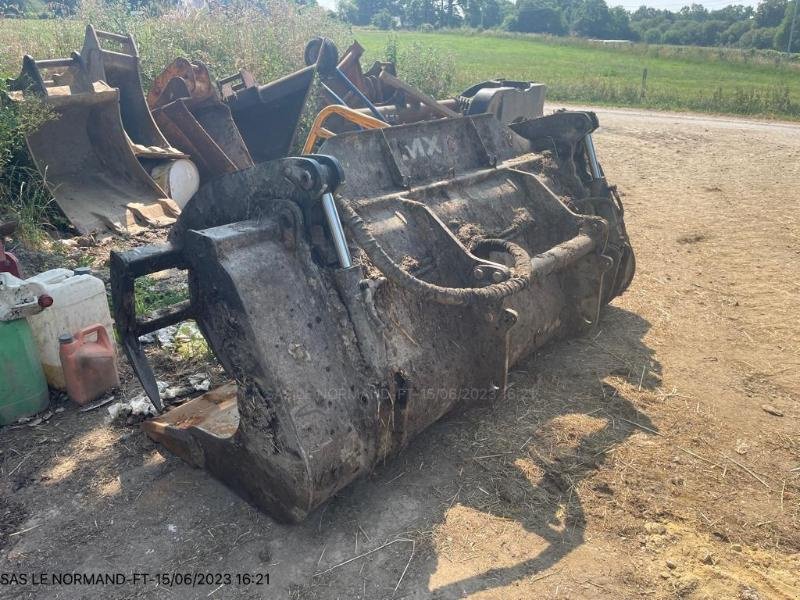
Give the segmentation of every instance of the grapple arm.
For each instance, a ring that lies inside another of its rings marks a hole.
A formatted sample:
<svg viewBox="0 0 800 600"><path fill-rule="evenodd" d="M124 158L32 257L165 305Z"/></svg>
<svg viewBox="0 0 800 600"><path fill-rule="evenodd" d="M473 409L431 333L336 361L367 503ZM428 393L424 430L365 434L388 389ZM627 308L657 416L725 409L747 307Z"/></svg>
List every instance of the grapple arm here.
<svg viewBox="0 0 800 600"><path fill-rule="evenodd" d="M170 244L154 246L146 246L123 252L112 252L110 265L111 283L115 325L124 351L147 395L159 411L163 409L155 376L148 362L138 337L189 319L194 316L190 300L185 301L152 319L139 318L136 314L135 304L135 282L137 278L168 269L176 268L185 269L186 264L180 251Z"/></svg>

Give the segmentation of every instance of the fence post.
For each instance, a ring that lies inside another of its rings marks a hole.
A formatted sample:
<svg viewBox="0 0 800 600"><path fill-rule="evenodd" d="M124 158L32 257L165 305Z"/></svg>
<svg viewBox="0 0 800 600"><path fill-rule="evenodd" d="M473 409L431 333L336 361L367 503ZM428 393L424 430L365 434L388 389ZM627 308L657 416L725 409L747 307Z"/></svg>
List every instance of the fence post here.
<svg viewBox="0 0 800 600"><path fill-rule="evenodd" d="M640 96L640 101L644 101L646 97L646 89L648 70L646 67L643 69L642 78Z"/></svg>

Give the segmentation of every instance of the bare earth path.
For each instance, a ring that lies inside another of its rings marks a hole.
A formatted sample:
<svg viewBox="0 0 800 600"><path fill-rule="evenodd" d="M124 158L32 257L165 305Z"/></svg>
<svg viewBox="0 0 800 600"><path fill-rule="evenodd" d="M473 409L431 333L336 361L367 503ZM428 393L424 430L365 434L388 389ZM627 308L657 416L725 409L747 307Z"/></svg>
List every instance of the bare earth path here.
<svg viewBox="0 0 800 600"><path fill-rule="evenodd" d="M733 119L602 109L596 143L608 177L621 189L640 269L630 291L608 309L594 335L549 347L514 371L509 401L455 413L423 435L412 449L346 490L297 528L278 525L243 502L219 484L147 442L137 430L105 426L101 412L82 414L70 408L39 427L0 431L1 572L270 573L270 586L206 586L0 587L0 597L73 598L461 598L796 598L800 597L800 171L800 126ZM782 417L764 411L768 404Z"/></svg>

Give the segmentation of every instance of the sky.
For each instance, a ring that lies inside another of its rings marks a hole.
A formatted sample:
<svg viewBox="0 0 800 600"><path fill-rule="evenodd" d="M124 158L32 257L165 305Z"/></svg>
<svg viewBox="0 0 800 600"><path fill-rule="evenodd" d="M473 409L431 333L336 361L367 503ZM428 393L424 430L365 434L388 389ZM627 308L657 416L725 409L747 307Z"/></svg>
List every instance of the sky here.
<svg viewBox="0 0 800 600"><path fill-rule="evenodd" d="M642 5L662 9L668 9L672 11L676 11L683 7L692 3L691 0L685 1L675 0L606 0L609 6L622 6L629 10L634 10ZM698 2L710 10L715 10L731 4L738 4L756 6L759 0L709 0L704 2ZM325 8L334 9L338 0L318 0L318 3Z"/></svg>

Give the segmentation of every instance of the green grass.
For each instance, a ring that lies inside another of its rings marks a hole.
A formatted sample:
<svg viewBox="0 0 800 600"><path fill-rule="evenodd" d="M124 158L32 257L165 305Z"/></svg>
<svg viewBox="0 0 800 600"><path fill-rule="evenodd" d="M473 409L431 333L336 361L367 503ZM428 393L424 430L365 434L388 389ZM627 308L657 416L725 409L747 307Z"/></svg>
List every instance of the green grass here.
<svg viewBox="0 0 800 600"><path fill-rule="evenodd" d="M800 119L800 63L780 61L772 54L714 49L687 49L672 47L637 45L603 47L582 41L524 36L465 35L456 33L387 32L364 29L354 32L367 51L366 61L382 57L394 35L400 50L411 44L421 44L441 53L451 53L457 68L454 80L454 93L478 81L499 77L544 82L548 87L548 98L555 100L675 110L691 110ZM642 98L642 76L644 68L648 71L646 91ZM404 66L399 64L400 75L405 76Z"/></svg>
<svg viewBox="0 0 800 600"><path fill-rule="evenodd" d="M185 287L176 287L168 286L163 283L148 277L142 277L135 280L134 291L134 303L135 311L138 316L145 316L150 314L154 311L163 309L188 299L188 289Z"/></svg>

